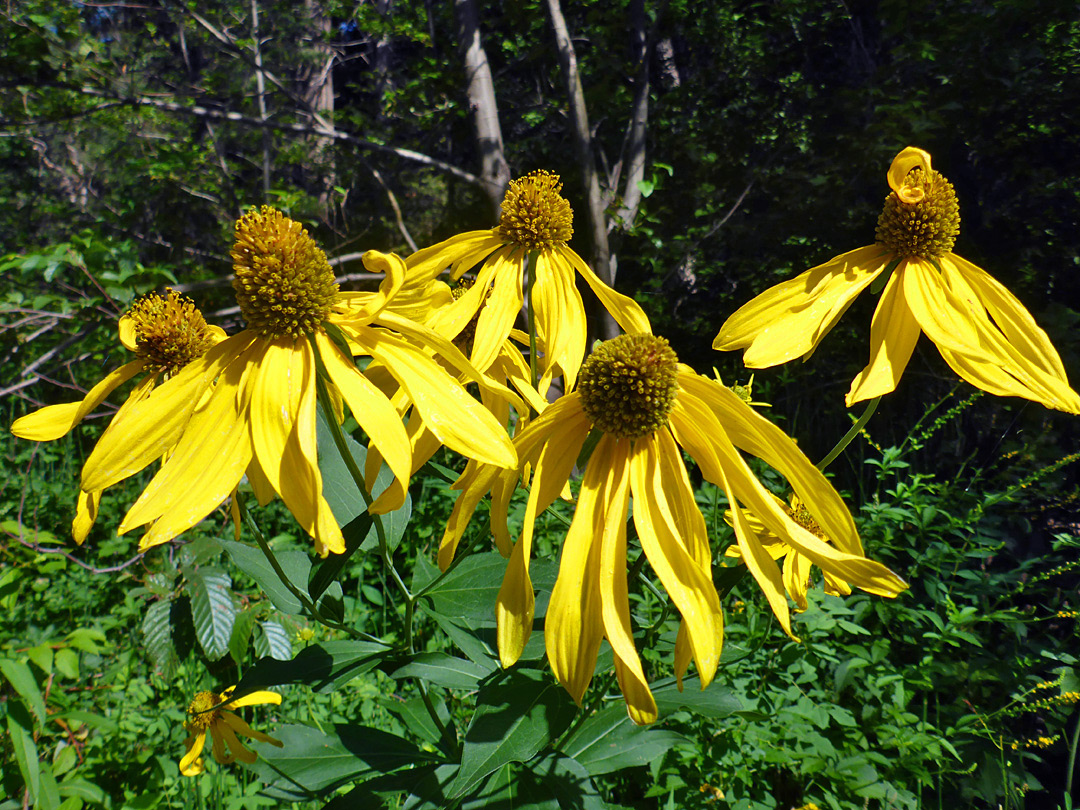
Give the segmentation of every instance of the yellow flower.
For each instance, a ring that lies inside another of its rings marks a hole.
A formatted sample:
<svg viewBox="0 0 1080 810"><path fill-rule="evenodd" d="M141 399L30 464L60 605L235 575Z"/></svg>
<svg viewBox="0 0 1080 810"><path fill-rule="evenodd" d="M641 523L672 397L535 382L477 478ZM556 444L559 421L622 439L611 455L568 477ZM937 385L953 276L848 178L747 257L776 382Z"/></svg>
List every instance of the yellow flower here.
<svg viewBox="0 0 1080 810"><path fill-rule="evenodd" d="M206 691L198 693L188 706L188 718L183 725L189 734L185 742L187 750L179 765L181 773L186 776L197 776L205 770L201 755L208 730L212 739L212 750L215 760L222 764L229 764L238 759L247 764L253 764L258 756L241 743L236 735L241 734L252 739L282 747L283 743L276 739L253 729L241 718L230 710L247 706L268 704L281 705L281 696L275 692L265 691L256 691L234 700L229 700L235 687L230 687L219 695Z"/></svg>
<svg viewBox="0 0 1080 810"><path fill-rule="evenodd" d="M750 526L744 507L786 543L829 573L878 595L893 596L907 586L894 573L865 557L851 516L837 492L783 432L751 409L736 393L678 363L666 340L647 334L625 335L600 345L583 365L577 390L552 404L515 439L520 466L535 465L521 536L510 552L505 520L513 473L483 468L466 485L443 538L439 564L448 565L475 502L493 488L492 523L498 545L511 555L497 602L498 644L503 666L513 665L522 652L533 625L534 593L528 570L536 518L560 494L589 435L595 430L600 436L585 469L573 521L563 545L559 573L545 618L547 656L559 681L579 703L591 680L601 641L606 637L614 651L616 673L632 719L640 724L654 721L657 712L634 642L628 601L626 516L632 497L634 521L643 551L683 618L675 649L675 669L680 681L692 657L704 686L715 674L722 644L723 616L712 576L712 557L704 519L696 504L680 448L696 460L705 478L723 488L731 502L737 539L749 569L764 590L784 629L790 633L790 615L780 571ZM758 456L781 472L815 513L834 542L830 546L795 522L755 477L736 447Z"/></svg>
<svg viewBox="0 0 1080 810"><path fill-rule="evenodd" d="M91 389L82 401L47 406L16 420L11 427L12 433L21 438L37 441L49 441L61 438L72 430L119 386L144 372L146 376L135 386L124 403L113 416L108 427L118 434L126 430L125 421L132 406L147 397L159 381L166 380L225 338L225 332L216 326L208 325L192 301L170 289L164 297L152 292L135 300L130 309L119 321L119 338L122 346L138 355L136 359L113 371ZM83 543L96 519L102 491L80 489L72 533L78 545Z"/></svg>
<svg viewBox="0 0 1080 810"><path fill-rule="evenodd" d="M788 595L795 604L798 611L805 611L808 606L806 595L808 590L812 560L787 544L768 529L766 525L753 514L747 517L748 526L773 560L783 561L783 582ZM807 507L803 505L797 495L792 495L789 507L773 495L777 504L799 525L824 542L830 541ZM830 573L824 573L825 592L832 595L846 595L851 593L850 584ZM738 544L733 544L725 552L726 556L742 559L742 552ZM729 512L724 516L729 525L733 525L734 516Z"/></svg>
<svg viewBox="0 0 1080 810"><path fill-rule="evenodd" d="M515 464L513 446L494 418L430 357L422 342L481 385L486 383L448 341L408 320L382 312L404 278L404 262L397 256L370 251L363 257L366 268L386 274L378 293L368 297L366 308L339 303L339 292L325 255L301 226L270 207L243 216L236 224L234 289L248 328L216 346L131 408L122 433L107 431L83 467L82 486L89 491L101 489L136 473L170 446L176 448L120 524L120 533L151 523L139 546L143 549L167 541L202 520L231 493L245 473L261 504L280 496L321 554L345 550L340 528L323 496L316 447L316 377L325 371L325 382L340 414L342 401L379 449L396 480L371 508L378 513L393 510L403 501L411 467L410 441L392 404L356 367L351 354L371 355L387 367L443 443L464 454L502 467ZM330 328L350 341L349 354L331 337Z"/></svg>
<svg viewBox="0 0 1080 810"><path fill-rule="evenodd" d="M931 168L930 154L909 146L894 159L887 175L891 190L877 225L876 244L846 253L766 291L739 309L724 323L712 347L721 351L745 348L744 363L751 368L765 368L810 354L859 294L876 281L885 288L872 319L870 362L853 382L846 399L848 405L894 391L922 330L935 343L944 359L960 377L979 388L999 396L1020 396L1070 413L1080 413L1080 396L1070 388L1061 360L1046 335L1015 296L983 270L951 252L959 227L959 210L952 184Z"/></svg>
<svg viewBox="0 0 1080 810"><path fill-rule="evenodd" d="M553 375L564 374L567 390L573 386L585 352L587 328L584 307L576 286L575 272L585 280L605 308L626 332L650 332L649 321L637 302L609 288L567 244L573 233L573 213L567 200L562 197L559 176L539 170L512 182L503 201L500 223L493 229L462 233L408 257L408 287L421 288L448 266L453 280L482 261L475 282L468 292L438 313L431 325L440 333L455 336L464 329L487 301L475 326L471 360L477 368L487 369L510 333L524 302L523 281L526 258L533 256L532 306L536 317L537 331L547 348L544 375L539 387L542 392Z"/></svg>

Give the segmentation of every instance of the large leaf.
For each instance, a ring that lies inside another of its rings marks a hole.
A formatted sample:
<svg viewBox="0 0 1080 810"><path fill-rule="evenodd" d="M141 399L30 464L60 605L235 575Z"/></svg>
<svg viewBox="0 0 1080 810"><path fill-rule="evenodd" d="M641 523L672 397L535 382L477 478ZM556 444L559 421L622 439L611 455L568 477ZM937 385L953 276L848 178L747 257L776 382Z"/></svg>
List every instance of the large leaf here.
<svg viewBox="0 0 1080 810"><path fill-rule="evenodd" d="M347 526L365 511L365 502L336 445L320 409L317 427L317 439L319 451L319 466L323 479L323 495L341 526ZM394 550L401 540L411 517L411 497L407 494L402 508L378 517L382 523L389 549ZM367 449L350 437L345 435L346 446L361 473L365 470ZM384 463L377 476L372 493L373 499L381 494L393 481L393 475ZM372 525L367 530L358 548L365 551L378 545L377 529Z"/></svg>
<svg viewBox="0 0 1080 810"><path fill-rule="evenodd" d="M191 615L199 643L210 660L215 661L228 654L228 645L237 611L231 594L231 580L226 573L211 567L201 567L185 571L191 602Z"/></svg>
<svg viewBox="0 0 1080 810"><path fill-rule="evenodd" d="M605 708L586 720L571 736L562 748L564 752L578 762L593 776L647 764L658 758L676 744L690 742L686 737L668 730L641 727L634 724L627 713L626 707L621 703Z"/></svg>
<svg viewBox="0 0 1080 810"><path fill-rule="evenodd" d="M516 807L549 807L559 810L606 810L606 806L585 767L571 757L558 753L554 753L529 763L523 770L519 782Z"/></svg>
<svg viewBox="0 0 1080 810"><path fill-rule="evenodd" d="M7 709L7 728L16 762L30 796L30 801L35 801L40 791L41 772L38 754L33 735L34 723L24 705L19 701L9 701Z"/></svg>
<svg viewBox="0 0 1080 810"><path fill-rule="evenodd" d="M494 606L508 562L497 552L484 552L466 557L425 591L423 595L429 602L431 612L456 620L491 620L494 615ZM557 573L557 566L553 561L536 560L529 566L534 588L545 594L551 592ZM536 618L541 618L546 608L547 598L539 598L537 602Z"/></svg>
<svg viewBox="0 0 1080 810"><path fill-rule="evenodd" d="M256 650L260 656L286 661L292 658L292 643L286 630L278 621L268 620L259 624L261 634L256 637Z"/></svg>
<svg viewBox="0 0 1080 810"><path fill-rule="evenodd" d="M289 615L298 615L304 611L299 600L277 573L260 548L229 540L221 540L221 545L229 554L234 563L257 583L276 608ZM274 551L274 557L289 583L301 593L308 593L308 585L312 564L308 554L301 551ZM339 582L325 588L317 604L320 610L331 614L337 610L341 600L341 590Z"/></svg>
<svg viewBox="0 0 1080 810"><path fill-rule="evenodd" d="M7 659L0 659L0 672L18 694L32 710L39 724L43 725L46 721L46 709L44 701L36 680L29 666L24 662Z"/></svg>
<svg viewBox="0 0 1080 810"><path fill-rule="evenodd" d="M174 604L171 600L163 599L149 605L144 615L142 626L144 645L154 665L166 679L171 678L180 662L173 642L172 611Z"/></svg>
<svg viewBox="0 0 1080 810"><path fill-rule="evenodd" d="M744 706L740 699L720 683L712 683L702 691L698 677L684 678L684 689L680 692L675 681L663 682L652 689L658 710L661 716L680 710L685 710L709 719L722 719L743 710Z"/></svg>
<svg viewBox="0 0 1080 810"><path fill-rule="evenodd" d="M483 779L507 763L528 761L545 745L549 743L568 726L576 710L570 697L547 673L514 668L481 689L477 697L477 708L465 736L460 770L449 792L450 799L465 795Z"/></svg>
<svg viewBox="0 0 1080 810"><path fill-rule="evenodd" d="M308 646L290 660L284 661L271 658L262 658L246 671L233 693L238 696L268 687L299 683L308 685L318 692L333 692L353 678L376 667L392 649L379 643L363 641L334 641Z"/></svg>
<svg viewBox="0 0 1080 810"><path fill-rule="evenodd" d="M435 652L418 654L408 663L398 668L390 676L394 678L417 677L427 682L449 688L472 689L477 688L479 681L488 675L492 670L465 659L457 658L444 653Z"/></svg>
<svg viewBox="0 0 1080 810"><path fill-rule="evenodd" d="M264 792L273 798L296 801L324 792L332 787L376 773L385 773L435 758L404 739L377 728L347 725L326 726L324 732L307 726L290 724L276 728L272 734L285 745L281 748L264 743L253 743L252 747L259 753L259 759L253 768L264 783Z"/></svg>

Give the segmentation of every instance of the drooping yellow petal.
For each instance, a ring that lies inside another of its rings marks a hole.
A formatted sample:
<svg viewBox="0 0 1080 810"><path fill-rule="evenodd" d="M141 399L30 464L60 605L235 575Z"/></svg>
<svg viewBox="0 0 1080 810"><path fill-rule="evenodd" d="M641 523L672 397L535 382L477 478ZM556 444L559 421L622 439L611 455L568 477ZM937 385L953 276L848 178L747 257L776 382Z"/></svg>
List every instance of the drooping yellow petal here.
<svg viewBox="0 0 1080 810"><path fill-rule="evenodd" d="M545 644L549 662L557 679L579 705L594 673L598 651L604 635L599 588L601 543L597 540L603 533L604 510L598 502L606 490L604 484L611 477L602 453L594 452L584 476L574 517L563 544L557 580L552 592L545 618Z"/></svg>
<svg viewBox="0 0 1080 810"><path fill-rule="evenodd" d="M356 367L350 358L345 358L325 335L316 332L316 341L321 358L331 380L344 399L354 417L375 446L395 477L395 482L371 506L372 513L382 515L403 505L412 464L412 455L409 438L396 410L386 398Z"/></svg>
<svg viewBox="0 0 1080 810"><path fill-rule="evenodd" d="M699 419L706 419L700 409L709 409L716 419L705 432L721 431L739 448L760 458L780 472L792 487L836 546L852 554L862 555L862 547L853 518L843 500L829 481L809 460L790 437L744 402L732 391L710 379L693 373L679 373L679 382L682 389L680 399L685 407L692 408Z"/></svg>
<svg viewBox="0 0 1080 810"><path fill-rule="evenodd" d="M404 284L406 276L406 266L404 260L392 253L384 253L374 250L367 250L362 257L362 261L368 272L384 274L384 278L375 294L362 299L362 306L355 310L350 309L345 317L349 319L356 318L366 323L371 321L389 305ZM344 298L347 303L349 298Z"/></svg>
<svg viewBox="0 0 1080 810"><path fill-rule="evenodd" d="M125 417L121 430L107 429L83 466L81 488L87 491L103 490L139 471L175 445L194 409L200 403L207 388L229 363L236 359L255 339L254 333L245 331L214 346L201 357L188 364L171 379L156 387L148 397L137 403Z"/></svg>
<svg viewBox="0 0 1080 810"><path fill-rule="evenodd" d="M257 759L257 755L241 743L232 727L222 719L214 723L214 731L221 735L227 745L231 755L230 760L238 760L247 764L253 764Z"/></svg>
<svg viewBox="0 0 1080 810"><path fill-rule="evenodd" d="M491 291L481 309L476 328L470 361L478 369L487 370L498 355L500 349L510 332L521 310L523 300L522 281L522 260L501 252L489 259L488 264L492 266L494 274Z"/></svg>
<svg viewBox="0 0 1080 810"><path fill-rule="evenodd" d="M280 747L285 747L283 742L263 732L254 729L239 716L228 711L222 713L222 721L228 725L237 735L242 735L260 742L268 743Z"/></svg>
<svg viewBox="0 0 1080 810"><path fill-rule="evenodd" d="M632 440L604 435L589 462L602 465L607 473L598 502L598 511L601 516L600 537L593 540L601 545L599 584L601 611L605 633L615 655L616 673L631 717L638 725L655 722L657 710L635 646L629 610L626 545L626 524L630 485L630 455Z"/></svg>
<svg viewBox="0 0 1080 810"><path fill-rule="evenodd" d="M356 335L356 341L369 353L384 363L405 390L428 427L444 444L467 457L506 468L515 467L517 459L512 443L502 427L482 405L467 394L462 386L421 349L386 332L367 330Z"/></svg>
<svg viewBox="0 0 1080 810"><path fill-rule="evenodd" d="M17 419L11 426L11 432L19 438L35 441L51 441L66 435L119 386L144 370L147 362L141 358L115 369L93 387L80 402L66 403L47 406Z"/></svg>
<svg viewBox="0 0 1080 810"><path fill-rule="evenodd" d="M889 281L875 311L871 326L871 361L853 381L845 400L848 408L857 402L885 395L894 391L910 359L921 332L918 322L908 307L903 292L902 271L899 267Z"/></svg>
<svg viewBox="0 0 1080 810"><path fill-rule="evenodd" d="M573 389L585 353L587 330L584 306L575 283L574 268L564 260L561 252L544 250L536 254L533 271L536 276L532 291L532 303L535 309L537 329L544 342L546 363L545 376L551 377L558 368L564 374L566 391Z"/></svg>
<svg viewBox="0 0 1080 810"><path fill-rule="evenodd" d="M586 263L572 250L564 245L553 247L553 251L563 261L569 263L584 279L604 307L627 334L651 333L651 326L647 316L641 307L634 299L615 291L600 279Z"/></svg>
<svg viewBox="0 0 1080 810"><path fill-rule="evenodd" d="M634 499L634 519L642 549L682 616L700 676L703 689L714 677L719 660L723 635L721 606L711 575L711 566L703 565L692 557L683 543L674 512L683 510L670 507L669 501L693 500L693 492L671 488L674 481L662 479L659 456L671 453L681 462L681 456L667 429L637 439L630 460L631 485Z"/></svg>
<svg viewBox="0 0 1080 810"><path fill-rule="evenodd" d="M810 560L800 554L793 552L786 555L783 567L783 578L787 592L796 605L796 610L805 611L808 606L806 595L808 588L811 564Z"/></svg>
<svg viewBox="0 0 1080 810"><path fill-rule="evenodd" d="M193 776L201 774L204 770L199 759L205 745L206 731L200 731L188 740L188 749L184 756L180 761L179 768L182 774L186 776Z"/></svg>
<svg viewBox="0 0 1080 810"><path fill-rule="evenodd" d="M230 709L236 709L256 705L280 705L282 701L282 697L279 693L268 690L257 690L249 692L234 700L231 699L231 689L227 691L225 705Z"/></svg>
<svg viewBox="0 0 1080 810"><path fill-rule="evenodd" d="M463 272L489 254L503 245L503 240L491 229L458 234L437 244L413 253L406 260L410 282L414 279L425 281L435 277L444 269L453 266Z"/></svg>
<svg viewBox="0 0 1080 810"><path fill-rule="evenodd" d="M78 497L76 513L72 526L72 532L73 538L78 545L82 545L94 525L100 504L101 492L94 492L90 493L80 490Z"/></svg>
<svg viewBox="0 0 1080 810"><path fill-rule="evenodd" d="M470 522L476 507L489 490L500 473L500 468L489 465L475 465L455 483L454 488L462 490L455 503L439 546L438 557L438 565L443 572L449 567L461 538Z"/></svg>
<svg viewBox="0 0 1080 810"><path fill-rule="evenodd" d="M882 245L873 245L845 253L767 290L743 306L726 320L713 343L713 349L728 351L745 348L744 365L753 368L767 368L811 353L854 300L886 267L892 255Z"/></svg>

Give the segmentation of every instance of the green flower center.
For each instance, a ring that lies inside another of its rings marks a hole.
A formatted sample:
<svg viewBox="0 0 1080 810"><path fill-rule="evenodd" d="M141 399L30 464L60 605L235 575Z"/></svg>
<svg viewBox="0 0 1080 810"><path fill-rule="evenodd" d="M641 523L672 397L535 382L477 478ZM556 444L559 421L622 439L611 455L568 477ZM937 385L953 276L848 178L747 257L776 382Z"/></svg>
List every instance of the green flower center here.
<svg viewBox="0 0 1080 810"><path fill-rule="evenodd" d="M156 293L149 293L138 298L132 305L128 313L135 328L136 355L148 361L151 371L170 376L187 364L201 356L213 345L213 339L205 319L192 300L170 289L164 298Z"/></svg>
<svg viewBox="0 0 1080 810"><path fill-rule="evenodd" d="M636 438L646 435L666 425L679 388L677 380L677 357L666 339L646 334L619 336L596 347L581 367L577 389L581 396L582 406L596 428L617 437Z"/></svg>
<svg viewBox="0 0 1080 810"><path fill-rule="evenodd" d="M214 721L218 719L220 712L212 709L222 702L217 694L209 691L204 691L197 694L187 708L188 718L186 724L189 730L193 732L204 731L212 725Z"/></svg>
<svg viewBox="0 0 1080 810"><path fill-rule="evenodd" d="M325 254L299 223L284 216L272 207L264 206L258 211L252 210L236 222L236 242L231 252L236 276L233 285L241 311L249 327L268 340L286 336L298 338L315 331L328 315L338 296L339 289Z"/></svg>
<svg viewBox="0 0 1080 810"><path fill-rule="evenodd" d="M939 172L931 170L927 175L920 167L908 172L901 190L892 192L887 198L877 224L876 239L895 254L905 258L916 257L926 259L938 258L951 251L959 231L959 206L953 186Z"/></svg>
<svg viewBox="0 0 1080 810"><path fill-rule="evenodd" d="M502 204L502 212L499 224L495 230L505 240L529 251L536 251L564 244L573 236L573 213L568 201L560 195L562 184L558 175L544 170L538 170L510 183Z"/></svg>

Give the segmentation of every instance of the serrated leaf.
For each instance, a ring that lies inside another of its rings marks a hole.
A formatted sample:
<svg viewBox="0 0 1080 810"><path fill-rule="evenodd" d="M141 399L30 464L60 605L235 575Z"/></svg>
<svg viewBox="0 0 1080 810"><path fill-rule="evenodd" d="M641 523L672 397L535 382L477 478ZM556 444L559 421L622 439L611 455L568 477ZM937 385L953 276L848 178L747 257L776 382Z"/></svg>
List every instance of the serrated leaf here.
<svg viewBox="0 0 1080 810"><path fill-rule="evenodd" d="M703 690L700 687L700 680L696 677L684 678L684 689L680 692L674 679L667 682L663 681L652 689L658 710L661 716L680 710L685 710L709 719L721 719L732 715L745 709L742 701L722 684L714 682Z"/></svg>
<svg viewBox="0 0 1080 810"><path fill-rule="evenodd" d="M468 556L422 594L428 600L432 611L451 619L488 620L494 616L494 606L508 562L497 552L486 552ZM550 591L557 575L557 566L553 561L537 560L529 566L534 588L541 591ZM546 600L538 599L536 618L542 618Z"/></svg>
<svg viewBox="0 0 1080 810"><path fill-rule="evenodd" d="M232 658L238 665L243 663L247 656L256 620L256 613L254 609L250 609L241 612L237 615L229 641L229 651Z"/></svg>
<svg viewBox="0 0 1080 810"><path fill-rule="evenodd" d="M164 677L170 678L178 664L178 658L173 641L171 614L173 603L168 600L160 600L150 604L145 613L142 624L142 631L145 647L155 667L161 671Z"/></svg>
<svg viewBox="0 0 1080 810"><path fill-rule="evenodd" d="M577 710L566 691L545 673L511 668L504 676L484 686L477 695L477 709L465 735L460 770L449 792L449 798L458 798L465 795L483 779L507 763L527 761L568 726Z"/></svg>
<svg viewBox="0 0 1080 810"><path fill-rule="evenodd" d="M378 666L392 650L386 645L364 641L334 641L310 646L302 650L292 660L284 661L263 657L247 670L237 685L234 694L239 697L246 693L274 686L298 683L306 684L318 692L332 692L353 678Z"/></svg>
<svg viewBox="0 0 1080 810"><path fill-rule="evenodd" d="M435 652L418 654L408 663L391 673L391 678L417 677L427 682L449 688L475 689L481 679L487 676L491 670L484 668L469 660L454 657L444 653Z"/></svg>
<svg viewBox="0 0 1080 810"><path fill-rule="evenodd" d="M591 775L595 776L623 769L647 764L658 758L676 744L690 742L684 735L664 729L653 729L637 726L628 716L625 705L620 704L604 708L588 719L572 734L563 747L563 751L583 766Z"/></svg>
<svg viewBox="0 0 1080 810"><path fill-rule="evenodd" d="M275 729L272 734L285 745L281 748L263 743L252 743L260 758L252 768L264 784L263 791L273 798L292 800L308 799L311 793L318 793L374 773L386 773L424 761L437 759L402 738L377 728L348 725L329 725L324 732L304 725L285 725Z"/></svg>
<svg viewBox="0 0 1080 810"><path fill-rule="evenodd" d="M236 615L236 611L231 592L231 579L222 571L209 567L185 571L191 603L191 613L197 639L210 661L217 661L228 653L228 645Z"/></svg>
<svg viewBox="0 0 1080 810"><path fill-rule="evenodd" d="M44 701L36 680L29 666L25 663L8 659L0 659L0 672L32 711L39 724L44 724L46 720L46 709Z"/></svg>

